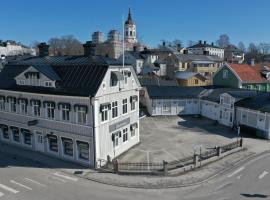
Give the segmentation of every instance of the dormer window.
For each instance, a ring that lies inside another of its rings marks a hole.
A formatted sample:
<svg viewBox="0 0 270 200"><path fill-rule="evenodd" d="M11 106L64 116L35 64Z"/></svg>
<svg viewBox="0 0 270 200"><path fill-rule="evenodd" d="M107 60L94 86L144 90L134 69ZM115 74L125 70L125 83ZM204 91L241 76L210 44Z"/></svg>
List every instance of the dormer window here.
<svg viewBox="0 0 270 200"><path fill-rule="evenodd" d="M112 71L111 74L110 81L110 85L111 87L116 86L117 86L118 82L118 81L123 80L124 80L124 78L123 74L118 71Z"/></svg>
<svg viewBox="0 0 270 200"><path fill-rule="evenodd" d="M53 82L51 81L45 81L44 84L45 87L53 87Z"/></svg>

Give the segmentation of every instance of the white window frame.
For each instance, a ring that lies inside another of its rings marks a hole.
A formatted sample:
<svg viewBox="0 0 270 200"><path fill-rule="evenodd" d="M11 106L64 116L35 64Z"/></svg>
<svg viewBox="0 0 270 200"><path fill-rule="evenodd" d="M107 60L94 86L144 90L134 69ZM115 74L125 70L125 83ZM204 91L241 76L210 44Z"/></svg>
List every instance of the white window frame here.
<svg viewBox="0 0 270 200"><path fill-rule="evenodd" d="M62 150L62 154L67 157L74 157L74 151L75 153L74 148L74 142L72 138L65 137L61 137L61 142ZM70 140L71 140L72 146L72 155L66 154L65 152L65 148L64 144L65 142L64 141L65 139Z"/></svg>
<svg viewBox="0 0 270 200"><path fill-rule="evenodd" d="M128 142L128 128L124 128L122 132L122 137L123 135L122 139L123 137L123 143L124 143Z"/></svg>
<svg viewBox="0 0 270 200"><path fill-rule="evenodd" d="M3 111L5 110L5 99L3 98L1 99L0 100L0 110Z"/></svg>
<svg viewBox="0 0 270 200"><path fill-rule="evenodd" d="M33 116L38 117L40 117L41 113L41 107L40 109L41 106L36 102L34 102L32 106L32 112ZM35 114L35 111L37 111L37 114Z"/></svg>
<svg viewBox="0 0 270 200"><path fill-rule="evenodd" d="M68 105L63 104L61 105L60 106L61 120L64 121L68 122L69 120L70 122L70 109ZM64 116L67 116L65 117L69 119L65 119L64 120ZM65 112L65 115L64 114Z"/></svg>
<svg viewBox="0 0 270 200"><path fill-rule="evenodd" d="M118 116L118 101L114 101L113 103L112 101L112 118L117 118Z"/></svg>
<svg viewBox="0 0 270 200"><path fill-rule="evenodd" d="M86 108L82 106L78 106L76 109L76 122L79 124L87 124L87 115ZM79 121L80 119L84 119L83 121ZM82 115L81 116L81 117L78 116Z"/></svg>
<svg viewBox="0 0 270 200"><path fill-rule="evenodd" d="M123 109L122 112L123 114L127 114L128 112L128 102L127 98L125 99L123 99L122 104L123 102L122 109Z"/></svg>
<svg viewBox="0 0 270 200"><path fill-rule="evenodd" d="M51 81L45 81L44 84L45 87L53 87L53 82Z"/></svg>
<svg viewBox="0 0 270 200"><path fill-rule="evenodd" d="M20 109L20 113L26 115L27 113L27 102L26 104L25 100L20 100L19 105Z"/></svg>
<svg viewBox="0 0 270 200"><path fill-rule="evenodd" d="M109 117L108 115L109 113L109 105L104 105L101 111L101 122L105 122L108 121Z"/></svg>
<svg viewBox="0 0 270 200"><path fill-rule="evenodd" d="M52 103L46 103L46 107L45 105L46 109L46 118L49 119L55 119L55 108Z"/></svg>

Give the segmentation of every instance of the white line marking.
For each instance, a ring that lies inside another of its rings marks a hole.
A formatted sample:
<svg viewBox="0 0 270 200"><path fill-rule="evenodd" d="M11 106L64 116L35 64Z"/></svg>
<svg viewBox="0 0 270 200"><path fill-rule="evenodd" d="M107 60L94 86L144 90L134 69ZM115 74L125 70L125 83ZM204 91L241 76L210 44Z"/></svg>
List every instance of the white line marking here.
<svg viewBox="0 0 270 200"><path fill-rule="evenodd" d="M31 190L33 189L29 187L17 182L13 180L10 180L11 183L18 185L26 189Z"/></svg>
<svg viewBox="0 0 270 200"><path fill-rule="evenodd" d="M4 189L5 190L15 194L20 192L16 190L5 185L1 184L0 183L0 188Z"/></svg>
<svg viewBox="0 0 270 200"><path fill-rule="evenodd" d="M261 179L269 173L266 171L265 171L261 174L260 174L258 178Z"/></svg>
<svg viewBox="0 0 270 200"><path fill-rule="evenodd" d="M236 177L238 178L236 179L240 179L242 176L242 175L240 175Z"/></svg>
<svg viewBox="0 0 270 200"><path fill-rule="evenodd" d="M69 180L76 181L79 179L77 178L71 177L57 173L54 173L54 175L59 177L64 178Z"/></svg>
<svg viewBox="0 0 270 200"><path fill-rule="evenodd" d="M66 181L60 178L52 176L50 176L48 177L56 180L57 180L61 182L66 183Z"/></svg>
<svg viewBox="0 0 270 200"><path fill-rule="evenodd" d="M241 171L245 169L245 167L242 167L238 169L232 173L233 174L228 175L228 179L229 178L233 176Z"/></svg>
<svg viewBox="0 0 270 200"><path fill-rule="evenodd" d="M26 180L30 182L34 183L43 187L46 187L46 185L38 182L34 180L27 178L23 178Z"/></svg>
<svg viewBox="0 0 270 200"><path fill-rule="evenodd" d="M0 192L0 197L5 196L3 195L5 194Z"/></svg>

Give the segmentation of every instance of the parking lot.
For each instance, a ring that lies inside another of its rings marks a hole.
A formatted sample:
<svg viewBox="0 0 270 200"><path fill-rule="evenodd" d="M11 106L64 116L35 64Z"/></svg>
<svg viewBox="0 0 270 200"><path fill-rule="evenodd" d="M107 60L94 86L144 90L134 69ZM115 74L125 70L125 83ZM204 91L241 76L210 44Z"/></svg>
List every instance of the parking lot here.
<svg viewBox="0 0 270 200"><path fill-rule="evenodd" d="M162 162L163 160L170 161L180 159L194 154L194 151L198 152L217 146L226 144L235 141L237 138L237 133L230 128L217 124L212 120L201 117L188 116L184 117L172 116L162 116L158 117L145 117L140 120L140 132L141 136L140 138L141 142L139 144L120 156L119 158L121 162ZM244 143L251 149L261 151L264 149L262 148L268 149L269 145L269 141L246 137Z"/></svg>

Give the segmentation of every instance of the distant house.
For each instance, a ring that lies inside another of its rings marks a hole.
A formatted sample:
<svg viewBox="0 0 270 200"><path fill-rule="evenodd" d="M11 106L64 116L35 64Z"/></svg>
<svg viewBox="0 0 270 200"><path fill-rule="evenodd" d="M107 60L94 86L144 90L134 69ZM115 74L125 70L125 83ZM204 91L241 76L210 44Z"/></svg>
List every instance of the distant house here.
<svg viewBox="0 0 270 200"><path fill-rule="evenodd" d="M239 49L234 45L228 45L224 50L224 60L230 63L243 63L245 57L243 56L245 56L244 52Z"/></svg>
<svg viewBox="0 0 270 200"><path fill-rule="evenodd" d="M125 54L125 63L131 64L138 75L139 74L141 73L145 58L144 57L141 53L135 50L133 51L126 51ZM122 54L118 60L121 62L123 58L123 56Z"/></svg>
<svg viewBox="0 0 270 200"><path fill-rule="evenodd" d="M268 66L260 64L256 65L240 64L230 64L226 63L217 72L213 77L213 85L230 87L237 88L243 88L251 90L255 90L259 91L268 92L270 91L270 68L268 68Z"/></svg>
<svg viewBox="0 0 270 200"><path fill-rule="evenodd" d="M177 71L175 77L180 87L181 86L204 86L209 84L209 81L204 76L199 73L193 72L189 72Z"/></svg>
<svg viewBox="0 0 270 200"><path fill-rule="evenodd" d="M212 75L216 72L218 68L222 66L223 62L223 60L217 56L202 55L190 54L171 54L166 58L167 62L167 75L170 79L175 77L175 72L180 71L187 71L200 73L206 77L210 79L211 79Z"/></svg>
<svg viewBox="0 0 270 200"><path fill-rule="evenodd" d="M214 43L208 44L207 44L205 40L202 44L202 42L200 39L199 43L196 44L187 48L187 49L195 54L204 55L215 55L219 57L223 60L224 58L224 49L214 45Z"/></svg>

